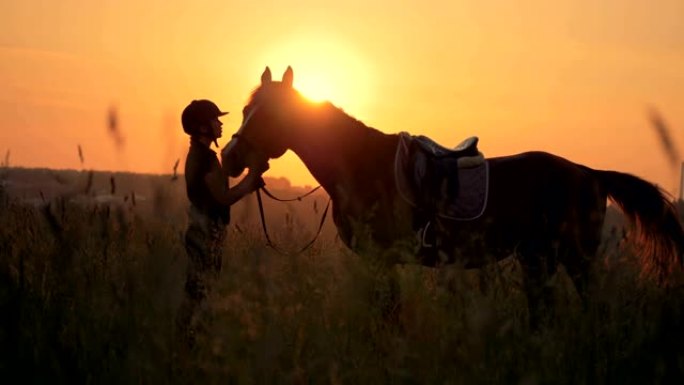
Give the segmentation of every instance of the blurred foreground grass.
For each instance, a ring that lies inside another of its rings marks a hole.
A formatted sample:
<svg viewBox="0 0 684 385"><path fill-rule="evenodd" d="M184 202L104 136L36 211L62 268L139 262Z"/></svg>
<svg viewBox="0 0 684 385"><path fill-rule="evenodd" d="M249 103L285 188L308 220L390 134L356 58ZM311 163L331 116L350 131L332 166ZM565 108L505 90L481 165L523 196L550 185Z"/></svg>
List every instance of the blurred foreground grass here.
<svg viewBox="0 0 684 385"><path fill-rule="evenodd" d="M324 240L302 255L286 258L265 247L259 227L231 228L221 279L200 315L204 326L196 348L181 358L175 357L174 319L182 297L186 259L181 240L183 227L158 215L141 216L123 206L75 204L57 198L37 207L21 204L0 193L0 383L186 384L271 383L572 384L595 383L636 384L684 384L684 292L639 282L631 259L611 249L605 252L610 267L598 261L588 311L582 311L575 293L562 273L554 279L558 305L547 326L537 331L528 330L526 300L520 289L517 264L511 260L480 272L467 272L455 267L438 271L413 267L397 268L402 293L391 317L382 313L392 296L387 271L372 260L358 257L332 240ZM272 230L293 248L309 239L293 226Z"/></svg>

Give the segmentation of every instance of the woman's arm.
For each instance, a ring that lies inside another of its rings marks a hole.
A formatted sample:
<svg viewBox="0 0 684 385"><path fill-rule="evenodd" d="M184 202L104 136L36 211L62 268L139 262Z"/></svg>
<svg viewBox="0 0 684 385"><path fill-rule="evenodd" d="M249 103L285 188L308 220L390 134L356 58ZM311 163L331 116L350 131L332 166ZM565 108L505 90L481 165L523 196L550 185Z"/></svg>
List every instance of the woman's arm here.
<svg viewBox="0 0 684 385"><path fill-rule="evenodd" d="M263 181L261 178L261 173L250 170L248 174L233 188L229 188L226 177L222 170L217 168L206 174L204 180L207 185L212 196L216 201L229 206L235 203L245 196L263 185Z"/></svg>

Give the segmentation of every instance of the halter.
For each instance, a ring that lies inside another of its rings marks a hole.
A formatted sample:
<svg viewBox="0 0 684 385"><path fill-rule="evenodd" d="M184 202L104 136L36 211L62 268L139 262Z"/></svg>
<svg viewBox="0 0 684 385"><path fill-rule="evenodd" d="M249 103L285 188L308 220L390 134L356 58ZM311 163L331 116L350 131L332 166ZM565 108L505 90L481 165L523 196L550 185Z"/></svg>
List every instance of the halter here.
<svg viewBox="0 0 684 385"><path fill-rule="evenodd" d="M228 145L223 151L229 151L236 145L237 141L237 139L242 139L246 142L249 143L249 141L243 137L242 136L242 132L246 124L247 124L259 107L259 105L256 105L252 110L250 113L244 120L237 132L231 136L231 139L236 139L235 143L229 142ZM250 145L250 147L252 147L253 148L254 147Z"/></svg>

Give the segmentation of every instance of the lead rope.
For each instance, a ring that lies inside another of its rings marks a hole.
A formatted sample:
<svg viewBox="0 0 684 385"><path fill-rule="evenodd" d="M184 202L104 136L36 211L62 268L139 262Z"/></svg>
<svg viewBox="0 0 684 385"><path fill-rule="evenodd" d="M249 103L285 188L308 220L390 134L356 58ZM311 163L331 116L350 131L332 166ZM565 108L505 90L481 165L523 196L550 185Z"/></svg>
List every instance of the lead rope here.
<svg viewBox="0 0 684 385"><path fill-rule="evenodd" d="M313 244L320 234L330 205L331 199L328 200L320 221L318 229L312 240L299 250L293 253L289 252L278 247L273 243L268 233L260 190L263 190L269 197L282 202L286 202L296 200L300 200L304 197L311 194L314 191L321 187L320 186L301 197L289 200L283 200L275 197L263 187L262 187L256 191L260 214L263 232L264 232L267 243L267 245L279 253L287 256L300 254L313 245Z"/></svg>

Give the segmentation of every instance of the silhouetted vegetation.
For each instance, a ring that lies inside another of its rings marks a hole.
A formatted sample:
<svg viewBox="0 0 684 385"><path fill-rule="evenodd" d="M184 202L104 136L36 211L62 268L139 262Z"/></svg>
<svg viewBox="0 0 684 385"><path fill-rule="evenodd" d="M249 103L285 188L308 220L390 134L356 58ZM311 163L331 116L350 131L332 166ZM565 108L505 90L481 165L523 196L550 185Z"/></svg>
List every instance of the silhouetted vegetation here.
<svg viewBox="0 0 684 385"><path fill-rule="evenodd" d="M519 283L519 266L512 258L476 273L453 267L437 270L414 267L397 268L401 289L399 304L390 316L384 313L391 296L387 269L370 258L362 259L343 248L330 229L312 248L296 257L285 257L264 246L252 197L235 208L221 279L201 314L204 324L195 349L179 356L173 322L183 293L185 258L181 235L185 225L184 186L167 175L137 179L133 175L79 172L32 171L44 174L56 191L44 188L42 199L35 190L0 184L0 373L3 383L199 383L335 383L572 384L595 383L636 384L672 384L684 381L684 293L681 288L662 289L639 279L639 270L623 240L623 230L612 212L600 261L594 267L589 307L584 311L569 279L561 271L552 282L559 305L545 326L533 332L528 326L526 300ZM325 201L320 195L312 202L267 205L270 229L281 246L295 249L309 239ZM100 191L114 197L107 201L95 199ZM300 191L272 190L292 197Z"/></svg>

